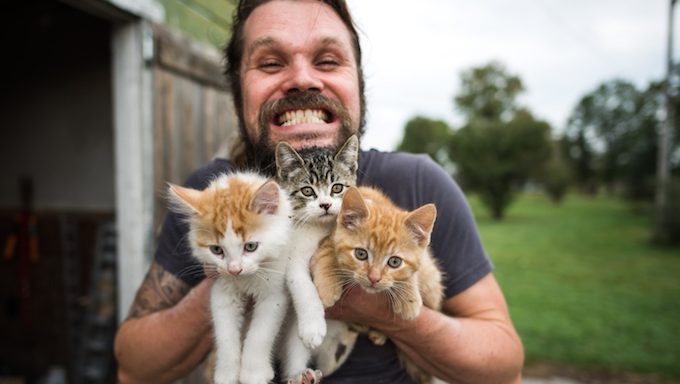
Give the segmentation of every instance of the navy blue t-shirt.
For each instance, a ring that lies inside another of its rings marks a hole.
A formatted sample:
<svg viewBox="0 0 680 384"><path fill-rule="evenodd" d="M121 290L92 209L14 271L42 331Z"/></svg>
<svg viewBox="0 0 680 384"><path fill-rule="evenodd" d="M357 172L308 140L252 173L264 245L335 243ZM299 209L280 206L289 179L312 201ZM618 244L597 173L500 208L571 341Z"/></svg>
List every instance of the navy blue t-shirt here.
<svg viewBox="0 0 680 384"><path fill-rule="evenodd" d="M359 152L358 185L378 187L401 208L411 210L428 203L434 203L437 208L437 216L431 239L432 251L444 273L444 282L446 297L451 297L465 290L492 271L492 265L483 247L469 207L460 189L453 179L426 155L416 155L404 153L389 153L372 150ZM342 383L370 384L385 383L413 383L400 366L394 344L388 341L384 346L373 345L366 337L359 337L355 347L345 363L332 375L324 378L325 384ZM186 241L187 225L177 214L169 213L161 232L155 260L168 271L194 287L203 279L192 266L196 264ZM233 170L233 166L228 160L217 159L192 173L185 186L203 190L217 175Z"/></svg>

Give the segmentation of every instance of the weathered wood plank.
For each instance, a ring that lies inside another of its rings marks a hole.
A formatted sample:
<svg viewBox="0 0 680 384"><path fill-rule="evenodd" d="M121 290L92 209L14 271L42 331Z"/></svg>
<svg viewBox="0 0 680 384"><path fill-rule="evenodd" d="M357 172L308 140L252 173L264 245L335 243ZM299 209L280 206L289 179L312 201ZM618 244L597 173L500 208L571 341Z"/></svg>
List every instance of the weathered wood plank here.
<svg viewBox="0 0 680 384"><path fill-rule="evenodd" d="M212 158L212 154L215 152L214 147L214 139L216 135L215 130L217 126L215 116L215 98L217 98L216 92L211 88L206 87L203 91L204 92L203 103L203 112L205 127L203 135L203 145L205 149L203 155L202 161L207 162Z"/></svg>
<svg viewBox="0 0 680 384"><path fill-rule="evenodd" d="M166 28L159 25L154 25L155 57L158 65L166 69L177 73L201 83L209 85L217 88L226 90L226 83L223 74L222 60L220 55L214 48L205 46Z"/></svg>
<svg viewBox="0 0 680 384"><path fill-rule="evenodd" d="M164 168L164 156L168 153L165 149L164 120L165 115L163 106L164 98L164 74L162 70L158 69L153 71L154 84L153 119L154 144L153 147L154 152L153 156L154 166L154 239L157 237L160 230L160 226L165 210L162 197L164 192L166 182Z"/></svg>

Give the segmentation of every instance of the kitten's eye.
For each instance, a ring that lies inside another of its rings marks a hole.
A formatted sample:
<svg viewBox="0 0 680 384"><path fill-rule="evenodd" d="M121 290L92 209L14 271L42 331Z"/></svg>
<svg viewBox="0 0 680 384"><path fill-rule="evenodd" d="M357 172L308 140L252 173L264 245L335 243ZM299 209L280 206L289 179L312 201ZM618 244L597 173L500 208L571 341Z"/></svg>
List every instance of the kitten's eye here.
<svg viewBox="0 0 680 384"><path fill-rule="evenodd" d="M402 263L402 259L400 257L396 256L393 256L388 259L387 263L390 267L395 268L399 267Z"/></svg>
<svg viewBox="0 0 680 384"><path fill-rule="evenodd" d="M309 197L313 196L315 195L314 191L312 187L307 186L300 189L300 191L304 196Z"/></svg>
<svg viewBox="0 0 680 384"><path fill-rule="evenodd" d="M342 192L344 188L344 185L339 183L337 183L333 185L331 189L331 192L335 194L338 194Z"/></svg>
<svg viewBox="0 0 680 384"><path fill-rule="evenodd" d="M355 248L354 252L355 256L358 260L366 260L368 257L368 253L365 249L359 248Z"/></svg>
<svg viewBox="0 0 680 384"><path fill-rule="evenodd" d="M244 251L249 252L253 252L258 249L259 243L257 242L248 242L244 244Z"/></svg>
<svg viewBox="0 0 680 384"><path fill-rule="evenodd" d="M209 248L210 252L214 254L215 255L222 256L224 255L224 251L222 247L218 245L210 245Z"/></svg>

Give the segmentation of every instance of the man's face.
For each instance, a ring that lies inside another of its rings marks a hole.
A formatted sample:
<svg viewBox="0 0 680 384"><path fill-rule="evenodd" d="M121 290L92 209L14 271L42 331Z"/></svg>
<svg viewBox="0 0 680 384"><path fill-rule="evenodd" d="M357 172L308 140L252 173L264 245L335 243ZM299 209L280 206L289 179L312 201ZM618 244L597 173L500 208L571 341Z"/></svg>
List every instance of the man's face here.
<svg viewBox="0 0 680 384"><path fill-rule="evenodd" d="M349 32L335 12L328 6L317 0L279 0L266 3L255 9L246 21L244 29L244 49L241 67L241 82L243 98L243 119L249 139L272 148L280 141L286 141L297 149L314 146L325 147L337 147L350 135L358 131L360 120L360 100L358 70Z"/></svg>

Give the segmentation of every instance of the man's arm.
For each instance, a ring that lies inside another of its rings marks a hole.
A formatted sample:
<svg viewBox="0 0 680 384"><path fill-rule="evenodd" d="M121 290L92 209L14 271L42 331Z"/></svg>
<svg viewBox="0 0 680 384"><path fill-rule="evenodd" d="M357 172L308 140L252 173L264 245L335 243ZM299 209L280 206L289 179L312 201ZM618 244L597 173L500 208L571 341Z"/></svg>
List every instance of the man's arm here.
<svg viewBox="0 0 680 384"><path fill-rule="evenodd" d="M383 332L418 365L437 377L452 383L520 383L524 356L522 344L512 324L504 297L493 275L489 274L461 293L445 301L442 313L423 307L419 315L413 321L404 321L395 317L391 312L384 296L369 294L355 288L345 294L341 300L327 312L328 317L368 325Z"/></svg>
<svg viewBox="0 0 680 384"><path fill-rule="evenodd" d="M118 363L118 378L121 383L163 383L173 381L184 376L197 366L211 349L213 343L209 299L209 293L212 279L206 279L192 289L184 282L168 272L154 261L137 293L128 318L123 322L118 330L115 340L115 353Z"/></svg>

